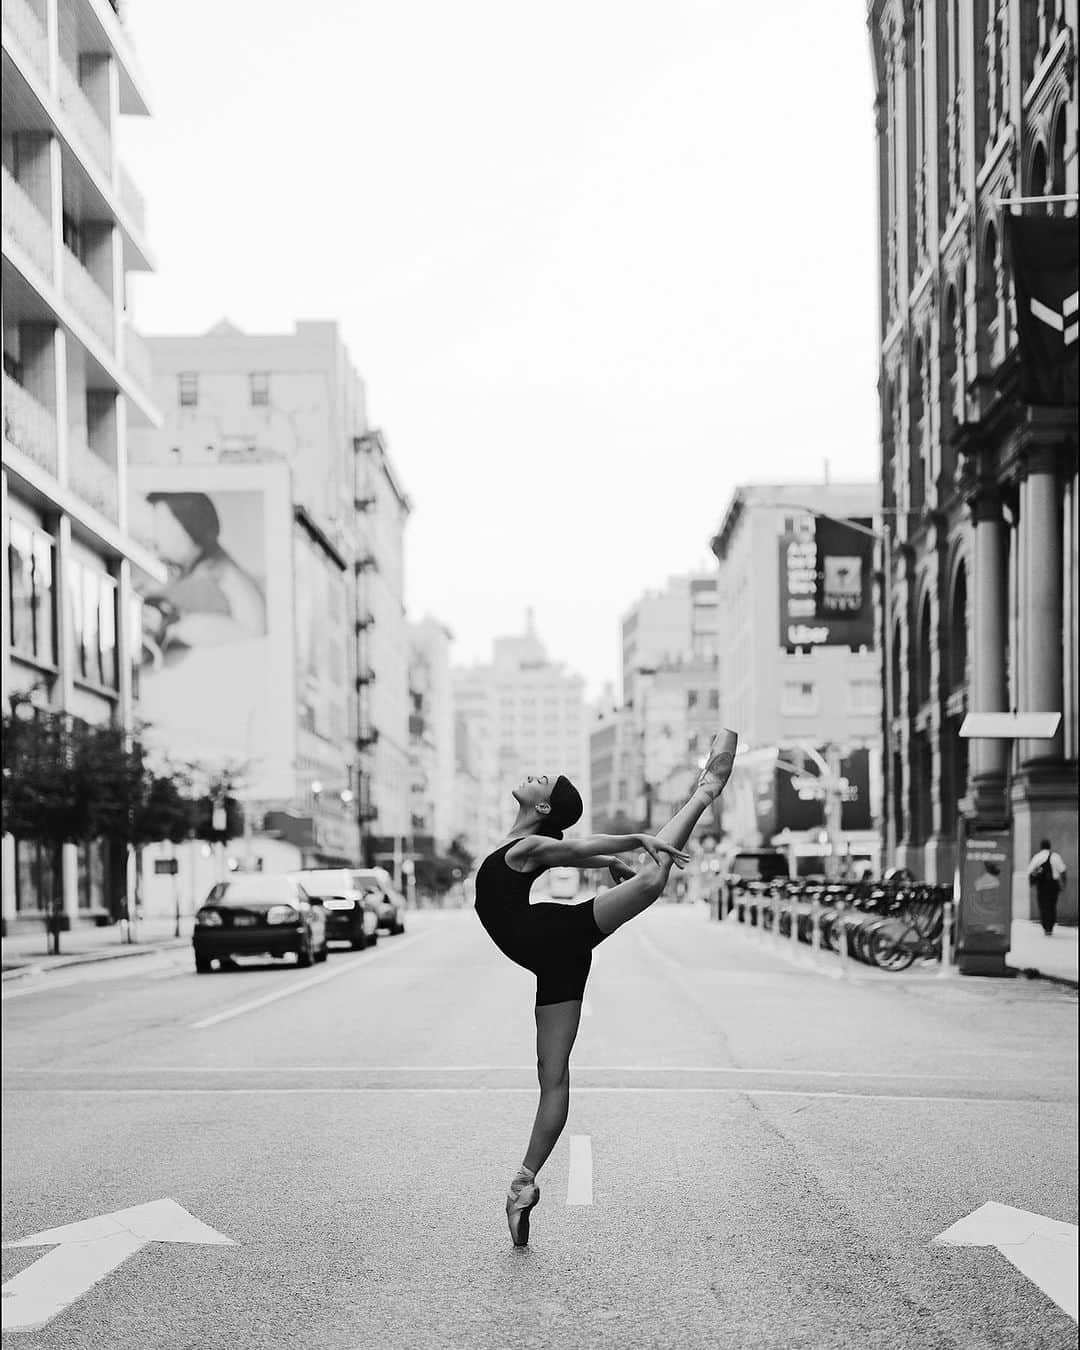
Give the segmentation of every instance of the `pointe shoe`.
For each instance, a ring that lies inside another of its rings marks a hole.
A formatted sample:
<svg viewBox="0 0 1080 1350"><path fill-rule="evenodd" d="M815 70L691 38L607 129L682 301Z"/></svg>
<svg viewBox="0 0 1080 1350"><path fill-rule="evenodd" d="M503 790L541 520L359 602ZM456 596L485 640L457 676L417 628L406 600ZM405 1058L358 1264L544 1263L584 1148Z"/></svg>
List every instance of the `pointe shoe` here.
<svg viewBox="0 0 1080 1350"><path fill-rule="evenodd" d="M737 733L726 728L714 735L709 748L707 762L698 779L697 788L706 790L714 799L722 791L731 776L738 740Z"/></svg>
<svg viewBox="0 0 1080 1350"><path fill-rule="evenodd" d="M540 1188L536 1182L515 1178L511 1185L506 1204L507 1219L513 1244L518 1247L527 1245L529 1241L530 1223L530 1212L540 1200Z"/></svg>

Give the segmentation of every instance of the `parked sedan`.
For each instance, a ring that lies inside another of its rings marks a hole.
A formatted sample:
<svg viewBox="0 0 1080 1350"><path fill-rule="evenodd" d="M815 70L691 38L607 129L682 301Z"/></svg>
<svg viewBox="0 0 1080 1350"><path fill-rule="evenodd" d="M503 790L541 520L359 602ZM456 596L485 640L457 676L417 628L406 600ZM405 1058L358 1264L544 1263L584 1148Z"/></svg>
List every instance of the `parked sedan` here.
<svg viewBox="0 0 1080 1350"><path fill-rule="evenodd" d="M207 974L215 958L224 969L235 955L266 955L277 958L295 952L299 966L308 966L327 957L327 915L321 905L312 904L304 889L289 877L261 874L241 874L215 885L195 917L193 940L196 971Z"/></svg>
<svg viewBox="0 0 1080 1350"><path fill-rule="evenodd" d="M330 940L348 941L354 950L361 950L378 942L379 910L374 897L368 888L356 888L351 883L350 873L344 869L316 869L290 874L290 878L302 886L308 896L319 903L325 911L327 920L327 935Z"/></svg>

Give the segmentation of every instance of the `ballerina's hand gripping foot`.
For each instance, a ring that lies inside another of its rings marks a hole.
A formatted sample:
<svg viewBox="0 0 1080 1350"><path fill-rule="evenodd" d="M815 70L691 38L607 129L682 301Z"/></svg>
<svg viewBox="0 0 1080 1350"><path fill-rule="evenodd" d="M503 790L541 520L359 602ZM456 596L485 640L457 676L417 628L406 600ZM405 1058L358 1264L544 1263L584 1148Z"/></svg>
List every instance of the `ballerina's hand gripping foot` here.
<svg viewBox="0 0 1080 1350"><path fill-rule="evenodd" d="M512 791L519 810L508 837L481 863L475 882L475 908L481 923L502 953L536 975L537 1063L540 1099L523 1164L511 1182L505 1209L514 1246L528 1244L531 1212L541 1197L536 1175L552 1151L567 1121L569 1102L569 1057L576 1037L593 949L622 925L646 910L663 892L673 866L683 867L690 858L685 849L698 820L725 787L732 770L737 742L737 733L724 729L713 738L704 769L690 798L657 834L597 835L565 841L562 834L582 816L582 801L575 787L566 777L529 776ZM529 902L530 887L545 870L558 866L608 867L616 884L601 895L575 905ZM649 855L650 862L636 873L615 855L641 849Z"/></svg>

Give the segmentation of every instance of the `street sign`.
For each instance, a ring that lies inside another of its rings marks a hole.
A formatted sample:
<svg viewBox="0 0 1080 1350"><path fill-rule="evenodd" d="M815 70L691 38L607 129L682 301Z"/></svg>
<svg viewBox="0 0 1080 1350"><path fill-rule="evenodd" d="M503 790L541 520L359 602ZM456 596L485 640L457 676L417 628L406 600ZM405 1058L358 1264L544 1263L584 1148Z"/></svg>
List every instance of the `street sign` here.
<svg viewBox="0 0 1080 1350"><path fill-rule="evenodd" d="M4 1331L33 1329L46 1324L144 1246L153 1242L235 1245L232 1240L195 1218L173 1199L163 1199L56 1228L9 1243L4 1247L52 1246L52 1250L3 1285L1 1322Z"/></svg>
<svg viewBox="0 0 1080 1350"><path fill-rule="evenodd" d="M1076 1322L1078 1315L1078 1230L1076 1225L1047 1218L1041 1215L995 1202L988 1202L932 1239L932 1245L993 1246L1015 1267Z"/></svg>
<svg viewBox="0 0 1080 1350"><path fill-rule="evenodd" d="M1055 712L1002 712L980 713L974 712L966 715L959 731L960 738L1001 739L1051 739L1056 735L1062 714Z"/></svg>

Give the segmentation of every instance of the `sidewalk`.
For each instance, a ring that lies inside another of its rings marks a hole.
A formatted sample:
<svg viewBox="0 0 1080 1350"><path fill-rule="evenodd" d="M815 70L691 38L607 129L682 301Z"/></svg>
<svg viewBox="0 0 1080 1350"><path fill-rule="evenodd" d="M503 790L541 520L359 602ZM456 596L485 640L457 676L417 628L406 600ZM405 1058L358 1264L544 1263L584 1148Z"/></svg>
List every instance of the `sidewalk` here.
<svg viewBox="0 0 1080 1350"><path fill-rule="evenodd" d="M1078 928L1055 926L1053 934L1047 937L1037 922L1029 920L1014 920L1011 929L1011 948L1006 957L1006 964L1020 970L1036 970L1043 977L1078 985Z"/></svg>
<svg viewBox="0 0 1080 1350"><path fill-rule="evenodd" d="M171 917L152 917L137 921L134 943L128 941L127 924L118 923L105 927L77 927L60 935L60 956L49 955L49 938L43 923L39 929L8 936L0 940L0 962L5 980L37 972L97 961L130 957L190 944L192 921L190 917L181 918L181 938L175 938L175 920Z"/></svg>

